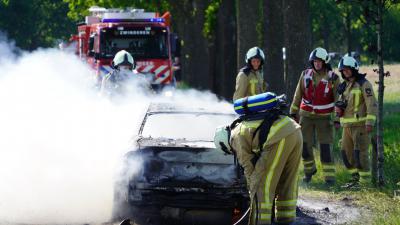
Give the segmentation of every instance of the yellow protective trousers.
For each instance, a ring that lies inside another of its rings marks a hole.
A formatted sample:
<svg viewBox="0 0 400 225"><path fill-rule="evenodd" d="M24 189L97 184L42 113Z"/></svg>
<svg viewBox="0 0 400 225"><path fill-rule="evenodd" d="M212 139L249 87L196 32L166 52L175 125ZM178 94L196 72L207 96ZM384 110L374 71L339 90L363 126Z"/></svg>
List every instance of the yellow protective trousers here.
<svg viewBox="0 0 400 225"><path fill-rule="evenodd" d="M320 155L320 159L322 166L323 174L326 181L335 181L335 169L334 160L332 152L333 134L333 123L329 117L315 118L305 117L301 117L300 122L302 132L304 141L303 146L303 150L302 155L304 167L304 173L307 175L313 175L316 171L316 166L315 159L312 146L313 144L314 135L316 134L317 142L319 143Z"/></svg>
<svg viewBox="0 0 400 225"><path fill-rule="evenodd" d="M369 137L366 130L365 126L352 126L350 127L344 127L342 137L342 153L343 161L346 167L354 175L358 173L362 180L369 181L371 176L369 168L370 168L369 161L368 149L369 143Z"/></svg>
<svg viewBox="0 0 400 225"><path fill-rule="evenodd" d="M300 129L299 129L277 142L272 145L264 147L263 151L260 152L260 156L250 177L251 210L249 224L254 225L264 225L271 224L272 220L273 210L275 210L275 218L277 223L282 224L289 224L295 221L296 215L296 208L298 193L298 172L301 158L302 146L302 135Z"/></svg>

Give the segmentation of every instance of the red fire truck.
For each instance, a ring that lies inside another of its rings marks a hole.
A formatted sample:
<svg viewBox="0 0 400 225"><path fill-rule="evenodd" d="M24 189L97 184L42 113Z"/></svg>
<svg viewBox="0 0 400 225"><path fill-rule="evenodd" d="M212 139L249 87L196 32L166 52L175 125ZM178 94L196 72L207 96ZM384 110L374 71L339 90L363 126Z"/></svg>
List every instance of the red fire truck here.
<svg viewBox="0 0 400 225"><path fill-rule="evenodd" d="M76 41L76 52L79 57L87 61L95 70L98 81L101 81L102 77L113 69L111 67L111 62L115 54L121 50L125 50L131 53L135 60L136 64L136 71L146 75L153 85L164 86L173 83L172 64L172 54L174 54L176 44L174 34L170 34L170 13L168 12L161 16L157 13L153 12L146 12L142 9L108 9L95 6L89 9L91 15L85 18L85 22L78 25L78 34L73 36L72 40Z"/></svg>

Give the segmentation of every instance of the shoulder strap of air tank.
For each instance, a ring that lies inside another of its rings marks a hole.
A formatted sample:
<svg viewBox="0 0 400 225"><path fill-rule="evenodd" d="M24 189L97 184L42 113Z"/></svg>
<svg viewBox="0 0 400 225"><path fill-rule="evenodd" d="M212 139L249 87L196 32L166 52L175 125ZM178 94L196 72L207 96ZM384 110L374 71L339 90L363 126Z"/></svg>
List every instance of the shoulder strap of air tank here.
<svg viewBox="0 0 400 225"><path fill-rule="evenodd" d="M263 120L259 126L258 126L253 134L252 140L253 139L254 139L257 132L259 132L259 147L261 153L263 146L267 139L270 129L271 128L273 123L279 118L280 113L276 111L272 111L265 114Z"/></svg>

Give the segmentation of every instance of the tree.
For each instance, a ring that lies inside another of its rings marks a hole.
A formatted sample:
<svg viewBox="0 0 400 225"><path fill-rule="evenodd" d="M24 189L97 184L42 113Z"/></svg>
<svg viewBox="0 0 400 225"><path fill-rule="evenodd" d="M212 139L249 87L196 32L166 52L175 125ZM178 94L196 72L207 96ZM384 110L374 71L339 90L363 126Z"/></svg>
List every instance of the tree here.
<svg viewBox="0 0 400 225"><path fill-rule="evenodd" d="M39 47L50 47L55 45L58 39L67 39L74 30L74 22L67 17L68 7L62 0L55 1L47 0L29 0L25 1L11 0L0 2L0 29L5 30L10 38L16 41L16 45L22 49L33 50Z"/></svg>
<svg viewBox="0 0 400 225"><path fill-rule="evenodd" d="M338 6L331 0L310 0L310 11L312 31L312 42L314 47L320 46L323 47L329 51L331 49L337 49L342 46L344 38L342 30L344 26L343 25L340 16L341 15Z"/></svg>
<svg viewBox="0 0 400 225"><path fill-rule="evenodd" d="M259 0L237 0L237 13L236 11L237 19L237 62L238 70L244 63L245 55L248 50L252 47L259 45L258 40L257 24L260 18L259 7Z"/></svg>
<svg viewBox="0 0 400 225"><path fill-rule="evenodd" d="M294 94L300 73L308 64L308 58L311 48L311 37L309 13L309 9L308 0L283 0L284 28L284 39L287 55L287 72L285 78L286 89L288 97L291 98Z"/></svg>
<svg viewBox="0 0 400 225"><path fill-rule="evenodd" d="M383 40L383 20L385 11L390 7L400 2L397 0L382 0L366 1L356 0L350 1L336 0L337 3L352 4L359 4L363 7L366 19L373 22L371 23L376 26L377 44L376 54L377 58L378 66L378 70L375 70L379 73L378 90L378 107L377 130L377 134L376 138L377 144L377 172L376 170L377 178L374 179L377 181L378 186L384 186L384 180L383 167L384 159L383 126L383 109L384 87L384 77L390 75L390 73L384 71L384 61L383 56L384 48L382 40Z"/></svg>
<svg viewBox="0 0 400 225"><path fill-rule="evenodd" d="M384 77L390 75L389 73L385 73L384 69L383 54L383 47L382 43L383 31L383 15L385 8L385 6L398 3L398 1L392 0L376 0L377 11L376 12L377 39L377 56L379 71L378 69L379 74L378 91L378 109L377 132L377 137L378 159L378 185L381 186L384 184L383 166L384 158L384 153L383 132L383 109L384 87Z"/></svg>
<svg viewBox="0 0 400 225"><path fill-rule="evenodd" d="M395 40L400 40L400 5L393 5L392 7L388 8L388 9L385 14L383 19L385 22L383 25L383 29L385 33L382 39L382 42L385 47L385 51L383 52L385 60L395 61L399 61L400 57L400 43Z"/></svg>
<svg viewBox="0 0 400 225"><path fill-rule="evenodd" d="M217 14L217 22L215 32L216 37L215 40L215 55L216 53L215 62L215 68L214 85L212 90L216 93L227 98L227 99L231 99L234 91L235 85L235 77L237 72L236 59L236 49L232 46L236 46L236 26L235 5L234 1L230 0L222 0L220 7Z"/></svg>
<svg viewBox="0 0 400 225"><path fill-rule="evenodd" d="M279 94L284 92L285 88L284 79L284 62L282 56L282 49L284 46L284 30L282 29L284 17L283 12L283 0L276 0L274 1L265 1L263 8L264 24L263 32L264 34L264 47L266 56L266 60L264 68L266 80L269 85L268 91L272 91Z"/></svg>
<svg viewBox="0 0 400 225"><path fill-rule="evenodd" d="M62 0L68 4L70 10L68 14L69 17L76 20L81 19L89 14L88 9L92 6L98 6L108 8L120 8L131 7L144 8L148 10L165 11L169 9L170 7L169 1L165 0L146 0L148 1L140 0L88 0L84 1L80 0Z"/></svg>

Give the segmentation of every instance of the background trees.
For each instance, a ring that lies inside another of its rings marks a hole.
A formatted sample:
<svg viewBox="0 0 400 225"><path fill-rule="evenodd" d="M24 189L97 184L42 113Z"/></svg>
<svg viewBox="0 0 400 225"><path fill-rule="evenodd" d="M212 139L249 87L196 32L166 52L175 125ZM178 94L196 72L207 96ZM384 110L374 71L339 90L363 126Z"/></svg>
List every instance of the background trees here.
<svg viewBox="0 0 400 225"><path fill-rule="evenodd" d="M336 52L342 55L348 52L356 51L361 55L361 59L364 64L376 61L377 40L376 31L368 4L374 1L348 1L344 4L338 4L332 0L276 0L272 1L256 0L247 1L241 0L115 0L25 0L0 0L0 30L16 41L16 45L22 49L33 50L39 47L55 46L59 39L68 39L75 31L75 23L83 20L88 8L93 5L108 7L136 7L161 12L170 11L172 15L172 30L179 35L182 45L181 57L184 81L193 87L210 90L230 100L233 90L237 70L243 66L245 54L250 47L259 46L264 49L267 57L264 69L265 77L270 86L270 90L280 93L286 91L290 98L297 78L301 71L307 65L309 51L318 46L326 47L330 52ZM400 57L400 42L396 41L400 38L400 6L394 4L383 13L383 29L382 44L386 47L383 56L386 61L398 61ZM283 62L282 47L286 47L286 58Z"/></svg>
<svg viewBox="0 0 400 225"><path fill-rule="evenodd" d="M60 39L67 39L71 33L75 31L75 27L70 18L66 17L68 10L67 4L61 1L41 0L28 0L24 1L12 0L2 0L0 3L0 30L6 33L11 38L15 40L17 46L23 49L29 50L33 50L39 47L48 47L53 46Z"/></svg>

